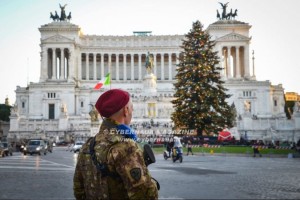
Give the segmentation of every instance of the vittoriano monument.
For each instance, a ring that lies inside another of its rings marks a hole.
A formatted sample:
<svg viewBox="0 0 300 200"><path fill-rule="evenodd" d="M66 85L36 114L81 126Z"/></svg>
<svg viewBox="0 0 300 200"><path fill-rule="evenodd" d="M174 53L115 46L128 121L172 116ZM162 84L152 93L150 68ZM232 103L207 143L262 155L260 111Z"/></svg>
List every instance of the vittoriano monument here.
<svg viewBox="0 0 300 200"><path fill-rule="evenodd" d="M227 11L227 7L229 2L228 2L224 4L220 2L219 2L222 7L223 10L221 15L217 9L217 18L220 20L226 20L235 19L236 15L237 17L237 11L239 10L235 9L234 13L232 9L231 8L229 13L227 13L226 9Z"/></svg>
<svg viewBox="0 0 300 200"><path fill-rule="evenodd" d="M65 12L65 7L68 5L66 4L63 6L62 7L60 3L59 5L61 10L61 15L59 16L56 10L54 16L52 12L50 12L50 18L54 21L70 21L71 19L71 13L70 11L68 17Z"/></svg>

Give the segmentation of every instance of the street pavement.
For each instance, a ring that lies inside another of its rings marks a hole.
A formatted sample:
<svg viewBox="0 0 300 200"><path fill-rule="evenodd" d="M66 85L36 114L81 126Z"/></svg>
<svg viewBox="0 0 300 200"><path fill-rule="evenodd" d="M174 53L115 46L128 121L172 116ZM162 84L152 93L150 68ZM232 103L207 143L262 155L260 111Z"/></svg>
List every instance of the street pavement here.
<svg viewBox="0 0 300 200"><path fill-rule="evenodd" d="M220 155L206 155L196 156L185 156L183 163L173 163L170 161L158 160L158 165L153 168L152 175L158 178L159 182L163 185L160 194L160 198L173 199L300 199L300 159L277 158L251 157Z"/></svg>
<svg viewBox="0 0 300 200"><path fill-rule="evenodd" d="M158 180L161 186L159 193L159 199L300 199L300 158L288 158L288 156L279 158L269 157L261 157L241 156L225 154L221 155L213 154L200 154L192 156L185 156L182 163L177 162L173 163L170 159L164 160L162 154L156 154L157 163L148 166L153 177ZM72 187L73 187L73 177L75 165L77 161L77 154L70 152L64 147L55 147L53 153L48 153L46 156L30 155L25 156L20 153L15 153L10 157L0 158L0 199L43 199L47 200L70 199L74 199Z"/></svg>

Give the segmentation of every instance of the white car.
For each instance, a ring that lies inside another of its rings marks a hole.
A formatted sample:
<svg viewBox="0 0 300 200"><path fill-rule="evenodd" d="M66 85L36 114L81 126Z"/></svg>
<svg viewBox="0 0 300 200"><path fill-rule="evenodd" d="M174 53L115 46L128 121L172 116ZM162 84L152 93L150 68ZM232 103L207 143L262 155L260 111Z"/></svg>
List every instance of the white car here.
<svg viewBox="0 0 300 200"><path fill-rule="evenodd" d="M71 151L75 152L73 153L79 152L79 151L84 143L83 141L79 141L75 142L75 143L72 148Z"/></svg>

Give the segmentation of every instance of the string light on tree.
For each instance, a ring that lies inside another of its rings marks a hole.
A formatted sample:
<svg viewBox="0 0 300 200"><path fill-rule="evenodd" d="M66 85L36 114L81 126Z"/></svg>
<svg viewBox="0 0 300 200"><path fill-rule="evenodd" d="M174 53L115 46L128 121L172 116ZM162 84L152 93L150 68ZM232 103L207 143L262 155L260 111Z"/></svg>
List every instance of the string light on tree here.
<svg viewBox="0 0 300 200"><path fill-rule="evenodd" d="M186 34L182 44L183 51L179 58L179 62L177 68L176 83L174 83L175 91L173 103L175 110L171 117L176 127L180 128L185 127L189 129L196 129L199 134L202 134L202 131L209 132L217 132L221 130L221 127L229 126L229 127L233 125L233 116L232 107L229 106L225 100L231 96L225 94L226 90L223 86L224 82L220 78L219 70L222 68L216 66L218 65L219 59L216 52L213 51L214 41L210 40L210 36L203 29L203 25L198 21L196 21L189 33Z"/></svg>

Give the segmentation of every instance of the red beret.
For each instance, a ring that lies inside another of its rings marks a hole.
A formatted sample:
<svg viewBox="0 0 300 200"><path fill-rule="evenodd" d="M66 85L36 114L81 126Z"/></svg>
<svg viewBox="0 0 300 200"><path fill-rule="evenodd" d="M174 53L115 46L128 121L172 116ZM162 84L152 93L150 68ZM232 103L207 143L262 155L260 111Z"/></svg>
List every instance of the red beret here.
<svg viewBox="0 0 300 200"><path fill-rule="evenodd" d="M97 109L101 116L108 118L109 117L124 107L129 101L130 97L128 92L118 89L112 89L103 93L98 99L95 105L96 109Z"/></svg>

